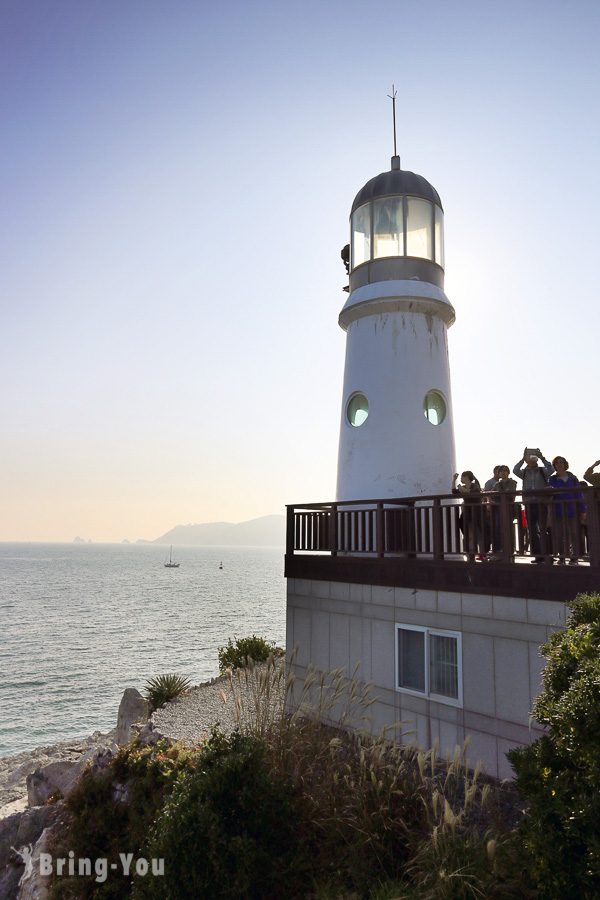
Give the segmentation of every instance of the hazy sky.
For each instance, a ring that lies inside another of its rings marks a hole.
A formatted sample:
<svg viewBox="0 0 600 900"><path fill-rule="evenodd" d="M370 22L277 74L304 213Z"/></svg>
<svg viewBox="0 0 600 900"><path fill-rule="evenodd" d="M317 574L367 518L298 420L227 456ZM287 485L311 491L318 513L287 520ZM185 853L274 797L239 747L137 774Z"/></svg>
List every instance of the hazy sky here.
<svg viewBox="0 0 600 900"><path fill-rule="evenodd" d="M514 463L526 444L566 455L578 475L600 455L597 407L600 342L599 290L600 6L599 2L401 2L187 2L180 0L4 0L0 5L0 251L0 357L1 489L0 540L151 539L178 523L244 519L283 510L285 502L329 501L334 495L345 336L337 324L346 279L339 252L348 239L348 215L354 195L369 178L388 168L392 151L389 91L393 81L398 89L399 150L403 167L424 175L439 190L445 210L446 292L458 314L449 336L458 465L487 479L494 462Z"/></svg>

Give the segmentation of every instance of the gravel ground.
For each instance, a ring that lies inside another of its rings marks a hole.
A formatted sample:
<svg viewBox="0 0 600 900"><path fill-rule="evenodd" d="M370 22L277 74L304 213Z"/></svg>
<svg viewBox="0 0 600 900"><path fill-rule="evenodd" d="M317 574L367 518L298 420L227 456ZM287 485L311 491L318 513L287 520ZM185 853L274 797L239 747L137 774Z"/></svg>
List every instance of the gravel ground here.
<svg viewBox="0 0 600 900"><path fill-rule="evenodd" d="M170 702L153 714L152 721L156 729L164 736L189 743L194 743L207 739L213 725L218 724L222 732L230 732L238 725L243 726L259 724L281 713L285 690L285 677L283 661L278 661L275 666L257 665L253 669L233 672L231 678L226 675L207 683L196 686L183 696Z"/></svg>

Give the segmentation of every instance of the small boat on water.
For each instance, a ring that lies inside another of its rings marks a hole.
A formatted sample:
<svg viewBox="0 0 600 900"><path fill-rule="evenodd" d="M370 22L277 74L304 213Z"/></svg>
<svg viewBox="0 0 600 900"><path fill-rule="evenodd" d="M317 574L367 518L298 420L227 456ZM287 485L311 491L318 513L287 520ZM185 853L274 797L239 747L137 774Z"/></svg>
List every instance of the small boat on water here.
<svg viewBox="0 0 600 900"><path fill-rule="evenodd" d="M179 562L174 562L172 558L172 546L171 544L170 550L169 561L164 563L164 566L168 568L177 568L181 565L180 564Z"/></svg>
<svg viewBox="0 0 600 900"><path fill-rule="evenodd" d="M221 560L219 567L220 570L224 569L223 568L223 563Z"/></svg>

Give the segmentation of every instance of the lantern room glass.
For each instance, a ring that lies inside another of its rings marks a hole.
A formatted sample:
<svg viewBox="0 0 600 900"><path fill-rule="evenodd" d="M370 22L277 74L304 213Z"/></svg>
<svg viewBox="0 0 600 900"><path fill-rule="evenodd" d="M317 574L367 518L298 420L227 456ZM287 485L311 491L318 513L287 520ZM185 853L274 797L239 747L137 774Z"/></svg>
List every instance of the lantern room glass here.
<svg viewBox="0 0 600 900"><path fill-rule="evenodd" d="M351 218L351 270L374 259L401 257L405 256L429 260L444 268L444 251L443 212L440 207L426 199L401 195L377 198L357 208Z"/></svg>
<svg viewBox="0 0 600 900"><path fill-rule="evenodd" d="M353 268L369 260L371 256L371 213L370 204L367 203L356 210L352 217L352 266Z"/></svg>
<svg viewBox="0 0 600 900"><path fill-rule="evenodd" d="M402 196L374 200L374 227L373 231L374 251L374 258L404 255L403 203Z"/></svg>
<svg viewBox="0 0 600 900"><path fill-rule="evenodd" d="M407 233L406 250L408 256L433 260L432 205L429 201L418 198L408 197L407 202L407 222L406 229Z"/></svg>
<svg viewBox="0 0 600 900"><path fill-rule="evenodd" d="M443 218L443 211L437 206L434 207L435 217L435 262L443 268L444 268L444 241Z"/></svg>

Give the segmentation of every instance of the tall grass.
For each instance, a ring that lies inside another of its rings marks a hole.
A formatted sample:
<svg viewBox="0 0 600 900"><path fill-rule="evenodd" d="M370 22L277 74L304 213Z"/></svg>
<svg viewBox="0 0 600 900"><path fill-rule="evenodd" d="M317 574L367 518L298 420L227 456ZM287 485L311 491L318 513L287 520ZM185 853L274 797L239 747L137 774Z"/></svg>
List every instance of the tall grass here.
<svg viewBox="0 0 600 900"><path fill-rule="evenodd" d="M371 708L376 699L372 685L359 681L357 669L348 677L341 668L324 674L309 667L303 679L294 676L294 658L286 668L281 660L269 659L266 665L237 670L229 674L239 728L266 741L273 770L296 786L302 802L303 814L298 824L298 837L312 845L318 870L329 888L359 891L357 896L368 896L382 880L402 890L398 897L442 898L530 897L520 865L513 864L517 849L512 831L515 798L510 788L483 778L478 767L473 772L466 763L466 747L456 749L452 760L440 759L436 745L428 751L398 744L389 737L406 731L401 721L374 735Z"/></svg>

